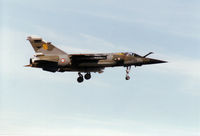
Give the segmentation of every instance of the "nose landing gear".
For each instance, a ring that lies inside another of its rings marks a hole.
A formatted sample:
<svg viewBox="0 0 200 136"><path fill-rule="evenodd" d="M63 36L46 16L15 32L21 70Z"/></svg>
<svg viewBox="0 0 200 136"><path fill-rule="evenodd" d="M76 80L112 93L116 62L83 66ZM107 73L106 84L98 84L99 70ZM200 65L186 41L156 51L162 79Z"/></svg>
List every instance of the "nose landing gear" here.
<svg viewBox="0 0 200 136"><path fill-rule="evenodd" d="M86 73L84 76L83 78L83 76L79 71L78 73L79 77L77 78L77 82L80 83L84 81L84 77L87 81L88 80L91 78L91 74L90 73Z"/></svg>
<svg viewBox="0 0 200 136"><path fill-rule="evenodd" d="M126 80L130 80L130 78L129 74L131 69L131 66L127 66L126 73L126 77L125 78Z"/></svg>

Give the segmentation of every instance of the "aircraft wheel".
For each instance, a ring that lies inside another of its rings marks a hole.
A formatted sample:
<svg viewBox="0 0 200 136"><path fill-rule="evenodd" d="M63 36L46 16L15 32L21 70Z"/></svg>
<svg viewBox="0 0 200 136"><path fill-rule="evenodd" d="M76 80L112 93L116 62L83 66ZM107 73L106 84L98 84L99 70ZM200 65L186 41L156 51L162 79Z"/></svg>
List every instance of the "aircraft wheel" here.
<svg viewBox="0 0 200 136"><path fill-rule="evenodd" d="M83 80L84 80L82 76L79 76L77 79L78 84L79 83L83 82Z"/></svg>
<svg viewBox="0 0 200 136"><path fill-rule="evenodd" d="M130 80L130 76L126 76L125 80L126 78L126 80Z"/></svg>
<svg viewBox="0 0 200 136"><path fill-rule="evenodd" d="M88 74L85 74L84 78L87 80L89 80L91 78L91 74L90 73L86 73Z"/></svg>

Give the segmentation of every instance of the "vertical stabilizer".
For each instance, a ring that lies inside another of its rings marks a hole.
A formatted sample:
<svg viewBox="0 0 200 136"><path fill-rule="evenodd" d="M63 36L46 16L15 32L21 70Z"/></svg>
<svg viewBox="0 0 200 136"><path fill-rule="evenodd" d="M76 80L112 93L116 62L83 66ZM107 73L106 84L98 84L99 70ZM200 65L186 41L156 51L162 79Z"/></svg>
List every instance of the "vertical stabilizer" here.
<svg viewBox="0 0 200 136"><path fill-rule="evenodd" d="M64 54L68 54L63 51L59 49L53 45L49 42L44 41L41 37L35 36L30 36L26 38L28 39L26 40L29 40L33 48L36 53L41 53L45 55L46 54L54 54L58 55L59 53L59 55Z"/></svg>

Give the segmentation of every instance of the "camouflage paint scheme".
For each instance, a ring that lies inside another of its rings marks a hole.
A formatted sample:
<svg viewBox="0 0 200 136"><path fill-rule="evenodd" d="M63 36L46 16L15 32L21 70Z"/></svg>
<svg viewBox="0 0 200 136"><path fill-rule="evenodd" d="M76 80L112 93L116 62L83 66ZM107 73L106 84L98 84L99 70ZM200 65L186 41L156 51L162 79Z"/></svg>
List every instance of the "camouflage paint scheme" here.
<svg viewBox="0 0 200 136"><path fill-rule="evenodd" d="M91 77L90 72L97 72L102 73L105 67L113 67L120 66L127 67L126 74L127 72L126 79L127 81L131 78L128 76L131 66L140 66L144 65L162 63L166 63L166 61L159 60L150 58L145 58L149 55L153 53L151 52L144 56L141 56L137 54L129 52L111 53L86 54L68 54L61 50L56 47L49 42L44 41L42 38L35 36L30 36L26 39L29 40L35 52L34 58L30 58L30 64L25 66L30 67L41 68L46 71L53 72L62 72L69 71L78 72L79 76L77 80L78 82L82 82L83 80L83 76L80 72L86 73L85 78L86 79L90 79Z"/></svg>

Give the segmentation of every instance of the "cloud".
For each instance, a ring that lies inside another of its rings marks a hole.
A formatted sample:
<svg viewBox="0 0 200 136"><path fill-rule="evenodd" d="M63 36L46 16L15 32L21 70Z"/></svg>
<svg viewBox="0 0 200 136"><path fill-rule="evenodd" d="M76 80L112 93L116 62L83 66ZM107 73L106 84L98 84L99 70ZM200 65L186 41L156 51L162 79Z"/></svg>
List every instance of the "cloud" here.
<svg viewBox="0 0 200 136"><path fill-rule="evenodd" d="M133 120L111 119L103 119L101 120L93 118L90 114L86 116L84 115L75 116L77 115L70 116L66 115L62 116L62 115L58 116L47 114L49 115L42 116L39 113L37 117L31 115L27 116L27 114L17 113L5 113L3 112L1 118L0 116L1 124L0 123L1 128L0 135L9 135L14 136L19 135L26 136L24 135L37 136L76 136L148 136L158 136L162 135L163 136L198 136L198 132L194 129L190 129L180 128L176 126L166 126L163 124L159 126L142 122L134 122ZM3 121L2 119L3 116ZM18 122L16 123L13 122Z"/></svg>
<svg viewBox="0 0 200 136"><path fill-rule="evenodd" d="M160 65L158 65L156 69L152 68L151 67L152 71L160 72L167 75L170 78L177 78L182 83L180 87L179 85L179 89L187 93L193 94L196 95L200 95L200 83L199 85L200 79L200 70L199 72L200 66L200 60L184 56L180 56L173 54L169 54L168 56L166 55L158 55L158 58L163 58L168 61L168 63Z"/></svg>
<svg viewBox="0 0 200 136"><path fill-rule="evenodd" d="M78 14L82 16L90 16L113 21L113 22L124 23L124 25L129 24L134 24L137 26L141 26L147 29L153 29L158 31L162 31L162 33L168 33L171 35L181 37L192 38L199 39L200 35L199 30L200 29L199 25L199 20L198 15L199 11L197 5L200 3L196 1L192 3L190 2L183 2L181 5L180 2L174 1L161 2L157 0L149 2L148 1L142 2L134 1L124 2L121 5L121 1L117 2L112 1L103 3L107 3L101 6L102 2L98 2L100 5L100 7L93 3L92 7L94 6L95 8L76 8L78 9L67 7L69 8L61 8L59 12ZM112 5L112 11L107 9ZM113 3L117 3L114 7ZM145 5L142 3L146 3ZM134 6L130 5L134 4Z"/></svg>
<svg viewBox="0 0 200 136"><path fill-rule="evenodd" d="M200 70L199 72L200 66L200 60L192 58L190 58L183 56L172 55L174 54L170 55L170 57L165 55L165 57L163 56L162 58L167 58L165 59L169 62L165 65L161 65L158 67L162 68L160 70L167 72L169 72L173 74L177 74L192 78L200 80Z"/></svg>

